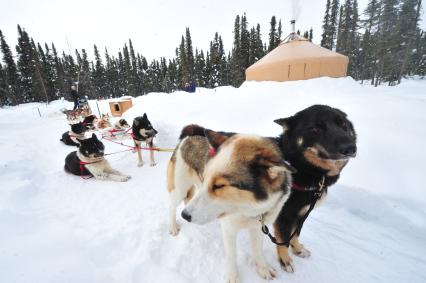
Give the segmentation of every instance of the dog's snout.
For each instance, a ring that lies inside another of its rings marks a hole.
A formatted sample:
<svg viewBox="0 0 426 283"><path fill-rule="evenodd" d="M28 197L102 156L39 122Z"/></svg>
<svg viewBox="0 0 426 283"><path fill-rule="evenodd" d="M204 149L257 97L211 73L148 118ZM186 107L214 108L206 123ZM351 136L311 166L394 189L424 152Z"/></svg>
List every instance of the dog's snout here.
<svg viewBox="0 0 426 283"><path fill-rule="evenodd" d="M185 210L183 210L181 214L182 218L184 218L186 221L191 222L191 215Z"/></svg>
<svg viewBox="0 0 426 283"><path fill-rule="evenodd" d="M340 149L340 153L346 156L355 156L357 151L357 149L356 145L352 144L345 144L347 145L343 145Z"/></svg>

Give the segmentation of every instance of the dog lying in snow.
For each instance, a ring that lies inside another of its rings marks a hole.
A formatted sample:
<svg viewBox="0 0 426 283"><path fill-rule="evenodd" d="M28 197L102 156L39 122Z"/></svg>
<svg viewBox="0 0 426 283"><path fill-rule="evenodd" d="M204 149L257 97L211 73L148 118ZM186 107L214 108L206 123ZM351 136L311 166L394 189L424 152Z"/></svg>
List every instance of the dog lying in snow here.
<svg viewBox="0 0 426 283"><path fill-rule="evenodd" d="M77 148L80 144L79 140L83 140L85 137L85 132L90 128L87 126L82 122L74 124L71 125L71 131L66 131L68 132L63 133L62 138L60 139L64 144L72 146L77 146Z"/></svg>
<svg viewBox="0 0 426 283"><path fill-rule="evenodd" d="M98 121L98 118L94 115L93 114L84 118L82 122L86 126L91 130L95 130L96 129L96 125Z"/></svg>
<svg viewBox="0 0 426 283"><path fill-rule="evenodd" d="M100 129L104 129L112 126L110 121L110 117L108 113L106 114L102 114L100 118L98 119L97 124L97 128Z"/></svg>
<svg viewBox="0 0 426 283"><path fill-rule="evenodd" d="M122 119L118 120L115 124L114 122L113 129L118 130L125 130L129 128L130 128L130 127L126 120L125 119Z"/></svg>
<svg viewBox="0 0 426 283"><path fill-rule="evenodd" d="M170 195L170 234L177 235L179 228L176 221L176 208L182 201L189 202L182 212L182 217L189 222L200 224L204 224L219 218L221 222L222 231L226 257L226 282L239 282L236 258L236 239L238 231L243 228L248 229L257 273L265 279L272 279L276 274L274 269L267 264L262 255L262 235L260 219L270 223L274 221L290 193L292 167L283 160L279 148L271 139L258 136L236 134L231 137L225 134L211 131L195 125L189 125L182 131L181 140L174 152L168 164L167 177L168 190ZM199 133L194 136L185 136L186 132ZM211 148L215 150L211 157Z"/></svg>
<svg viewBox="0 0 426 283"><path fill-rule="evenodd" d="M80 144L79 150L69 153L65 160L65 165L64 167L65 171L78 176L92 176L99 180L107 180L123 182L128 181L131 177L120 172L112 168L109 163L104 157L104 146L102 142L98 140L96 135L92 133L92 137L84 140L78 140Z"/></svg>

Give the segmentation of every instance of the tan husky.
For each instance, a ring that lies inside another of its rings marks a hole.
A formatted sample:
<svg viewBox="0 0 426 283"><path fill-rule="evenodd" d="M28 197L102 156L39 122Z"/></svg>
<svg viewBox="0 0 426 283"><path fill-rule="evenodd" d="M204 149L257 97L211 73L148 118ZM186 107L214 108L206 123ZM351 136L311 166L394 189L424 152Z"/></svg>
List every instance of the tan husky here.
<svg viewBox="0 0 426 283"><path fill-rule="evenodd" d="M170 234L177 235L179 227L176 221L176 208L183 201L190 201L182 212L182 217L188 221L198 224L204 224L219 218L221 222L222 231L226 257L226 282L239 282L236 258L236 237L239 230L245 228L249 230L253 255L258 274L265 279L271 279L276 276L275 270L266 263L262 254L262 235L260 219L272 223L276 218L280 210L290 193L291 175L292 167L285 162L278 147L271 139L258 136L237 134L226 134L214 132L195 125L191 125L184 128L181 135L181 140L174 152L169 162L167 176L171 202L170 209Z"/></svg>

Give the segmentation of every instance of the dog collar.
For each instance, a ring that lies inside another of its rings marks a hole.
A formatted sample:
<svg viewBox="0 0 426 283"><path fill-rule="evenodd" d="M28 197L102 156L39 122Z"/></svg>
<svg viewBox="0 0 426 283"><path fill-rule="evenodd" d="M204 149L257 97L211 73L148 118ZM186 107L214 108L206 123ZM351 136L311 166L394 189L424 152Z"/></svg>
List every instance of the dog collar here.
<svg viewBox="0 0 426 283"><path fill-rule="evenodd" d="M209 151L209 155L210 157L214 157L216 153L215 154L215 150L212 146Z"/></svg>
<svg viewBox="0 0 426 283"><path fill-rule="evenodd" d="M323 176L320 182L319 182L317 187L306 187L302 186L299 184L295 182L293 182L292 187L291 186L292 190L293 190L305 192L310 192L319 191L321 192L325 186L325 177Z"/></svg>

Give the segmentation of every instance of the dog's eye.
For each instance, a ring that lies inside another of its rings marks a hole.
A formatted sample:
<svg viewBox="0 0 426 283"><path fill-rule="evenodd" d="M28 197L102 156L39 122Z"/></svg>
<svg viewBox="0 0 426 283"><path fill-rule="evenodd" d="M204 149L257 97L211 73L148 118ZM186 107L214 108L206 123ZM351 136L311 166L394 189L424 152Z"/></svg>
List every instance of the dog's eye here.
<svg viewBox="0 0 426 283"><path fill-rule="evenodd" d="M212 189L214 191L224 188L226 186L223 184L213 184Z"/></svg>
<svg viewBox="0 0 426 283"><path fill-rule="evenodd" d="M320 129L317 127L313 127L309 130L313 133L315 133L315 134L320 132Z"/></svg>

